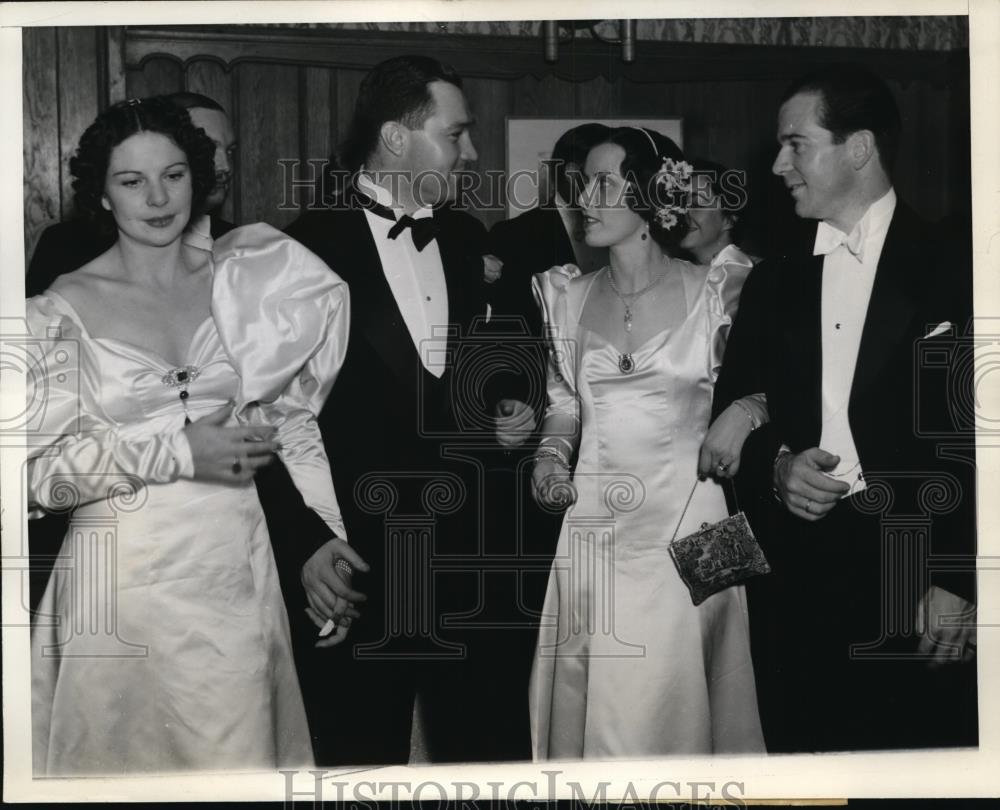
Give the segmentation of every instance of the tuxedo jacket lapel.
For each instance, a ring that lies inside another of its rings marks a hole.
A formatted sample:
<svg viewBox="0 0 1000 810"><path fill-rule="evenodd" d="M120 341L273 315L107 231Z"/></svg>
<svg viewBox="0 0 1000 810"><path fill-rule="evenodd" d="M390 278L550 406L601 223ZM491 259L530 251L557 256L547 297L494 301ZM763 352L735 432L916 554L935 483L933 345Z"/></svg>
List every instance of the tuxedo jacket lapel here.
<svg viewBox="0 0 1000 810"><path fill-rule="evenodd" d="M481 281L483 272L482 257L456 229L462 226L463 222L454 220L451 212L439 209L433 213L440 227L437 243L442 262L448 298L448 318L449 330L448 343L449 357L453 358L459 341L468 335L459 335L459 329L470 328L476 315L485 317L485 295L475 293L481 289ZM485 251L485 244L478 248Z"/></svg>
<svg viewBox="0 0 1000 810"><path fill-rule="evenodd" d="M576 263L577 259L575 255L572 241L567 233L561 217L557 210L553 209L542 212L546 215L543 237L552 240L554 257L557 264Z"/></svg>
<svg viewBox="0 0 1000 810"><path fill-rule="evenodd" d="M787 357L787 362L782 365L792 373L783 381L787 395L783 398L789 405L788 420L793 429L789 437L791 441L804 447L817 445L820 436L822 415L822 360L821 305L823 256L809 256L791 265L783 283L787 286L782 292L783 305L772 316L783 320L781 352Z"/></svg>
<svg viewBox="0 0 1000 810"><path fill-rule="evenodd" d="M898 351L918 310L911 292L913 280L910 271L915 271L923 259L914 252L914 241L907 232L906 213L899 204L890 224L879 260L862 334L851 392L851 405L878 379L886 364Z"/></svg>
<svg viewBox="0 0 1000 810"><path fill-rule="evenodd" d="M411 385L414 379L413 371L419 359L416 349L385 276L376 244L363 211L356 209L344 213L346 228L335 238L348 240L350 256L343 262L342 277L347 281L351 295L351 315L355 330L360 333L382 360L402 382Z"/></svg>

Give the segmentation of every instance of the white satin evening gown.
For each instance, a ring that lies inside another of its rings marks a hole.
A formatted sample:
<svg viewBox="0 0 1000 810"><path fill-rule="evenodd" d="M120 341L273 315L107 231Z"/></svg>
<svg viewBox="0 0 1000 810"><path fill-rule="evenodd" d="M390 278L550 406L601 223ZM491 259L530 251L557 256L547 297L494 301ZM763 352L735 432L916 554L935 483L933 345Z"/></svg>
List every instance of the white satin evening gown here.
<svg viewBox="0 0 1000 810"><path fill-rule="evenodd" d="M530 688L533 746L535 759L644 757L764 751L750 655L744 588L731 587L694 606L667 550L676 528L680 537L727 515L723 490L710 480L698 484L682 521L683 507L696 482L698 454L709 424L713 387L740 290L750 268L708 268L674 260L673 265L683 276L687 315L682 323L654 335L633 354L635 369L625 374L619 367L619 351L604 338L579 323L590 288L608 269L583 276L571 265L537 275L533 283L552 343L548 378L549 412L568 414L580 420L580 443L573 481L579 497L566 513L548 585Z"/></svg>
<svg viewBox="0 0 1000 810"><path fill-rule="evenodd" d="M191 452L182 431L186 414L193 420L234 401L239 423L267 422L278 425L283 459L306 502L343 536L343 525L315 419L342 363L348 335L349 303L346 285L312 253L267 225L234 229L213 246L212 314L195 330L185 366L177 368L149 350L119 340L91 336L69 302L52 291L27 301L30 333L47 341L46 370L28 394L45 404L44 425L29 453L29 500L34 507L74 508L69 529L34 623L31 648L33 757L35 775L122 774L200 769L255 770L311 764L312 750L290 645L288 623L264 517L253 482L233 486L192 480Z"/></svg>

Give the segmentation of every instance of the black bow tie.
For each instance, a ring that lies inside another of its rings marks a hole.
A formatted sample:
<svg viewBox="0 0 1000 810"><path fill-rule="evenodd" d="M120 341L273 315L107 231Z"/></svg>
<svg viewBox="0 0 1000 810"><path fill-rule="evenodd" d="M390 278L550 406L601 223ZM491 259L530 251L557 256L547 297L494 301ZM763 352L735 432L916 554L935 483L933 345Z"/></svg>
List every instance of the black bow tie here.
<svg viewBox="0 0 1000 810"><path fill-rule="evenodd" d="M438 223L431 217L416 219L404 213L388 231L388 238L395 239L407 228L412 229L412 237L414 245L419 252L423 250L431 240L435 239L439 230Z"/></svg>

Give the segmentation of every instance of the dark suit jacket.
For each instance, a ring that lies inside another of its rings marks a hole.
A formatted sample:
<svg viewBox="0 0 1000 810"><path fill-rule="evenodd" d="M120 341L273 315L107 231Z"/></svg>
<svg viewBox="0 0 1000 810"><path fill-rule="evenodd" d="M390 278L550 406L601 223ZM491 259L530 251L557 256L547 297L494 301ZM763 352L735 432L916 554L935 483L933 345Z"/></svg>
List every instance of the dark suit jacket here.
<svg viewBox="0 0 1000 810"><path fill-rule="evenodd" d="M26 296L31 297L47 290L58 276L77 269L109 249L117 239L117 232L104 233L93 224L81 219L72 219L50 225L43 231L30 261L26 275ZM216 239L236 227L212 214L211 219L211 236Z"/></svg>
<svg viewBox="0 0 1000 810"><path fill-rule="evenodd" d="M496 223L489 234L489 252L503 260L502 277L489 290L491 306L500 326L498 331L504 333L509 341L521 340L525 337L539 345L535 352L523 352L519 355L529 361L510 372L503 383L505 396L529 402L539 414L544 407L546 351L542 341L542 317L532 295L532 277L554 266L576 262L573 248L558 211L554 208L534 208L514 218ZM504 317L512 320L504 326L500 322Z"/></svg>
<svg viewBox="0 0 1000 810"><path fill-rule="evenodd" d="M372 516L363 503L371 497L355 487L367 473L405 475L442 469L441 445L450 437L473 436L484 427L483 411L491 406L481 400L475 376L479 343L469 337L486 311L482 256L486 230L473 216L444 208L433 213L441 229L437 238L448 294L449 332L447 369L439 380L424 369L383 271L378 252L363 211L347 202L325 210L305 212L287 228L287 233L313 251L349 284L351 327L346 360L319 420L350 542L365 556L368 539L357 527L371 526ZM403 503L402 511L420 509L419 504Z"/></svg>
<svg viewBox="0 0 1000 810"><path fill-rule="evenodd" d="M537 310L531 294L531 280L534 275L548 270L551 266L576 262L574 252L558 211L554 208L548 209L534 208L514 218L497 223L490 232L489 243L490 252L498 256L504 263L501 279L495 285L494 295L491 301L494 309L506 314L520 315L538 319Z"/></svg>
<svg viewBox="0 0 1000 810"><path fill-rule="evenodd" d="M971 402L971 269L964 249L943 239L899 200L880 257L861 341L847 414L867 482L884 480L894 491L893 513L933 513L932 545L934 553L972 555L975 547L974 457L972 423L960 406ZM716 388L714 409L717 414L738 396L758 391L766 391L771 424L753 433L745 445L738 482L742 501L761 511L771 502L772 465L782 442L796 452L818 446L821 433L821 285L824 256L811 256L816 229L812 227L801 244L754 270L742 291L740 309L729 338L724 365ZM973 598L973 577L967 573L933 578L935 582L969 599ZM938 476L945 476L950 509L931 507L930 491L922 488ZM924 339L933 328L948 320L957 332Z"/></svg>

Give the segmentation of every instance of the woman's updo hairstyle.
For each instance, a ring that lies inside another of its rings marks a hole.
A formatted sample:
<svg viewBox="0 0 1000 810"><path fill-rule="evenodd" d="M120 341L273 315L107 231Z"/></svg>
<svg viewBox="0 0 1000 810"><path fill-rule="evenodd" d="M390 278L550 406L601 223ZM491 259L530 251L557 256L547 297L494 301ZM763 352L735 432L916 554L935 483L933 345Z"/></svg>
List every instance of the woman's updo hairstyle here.
<svg viewBox="0 0 1000 810"><path fill-rule="evenodd" d="M76 152L69 163L77 210L107 233L114 232L114 217L101 205L110 158L114 148L137 132L155 132L170 138L186 155L192 178L192 214L199 212L215 184L214 154L215 146L203 130L193 125L187 111L177 106L165 97L159 96L140 100L134 99L117 103L101 113L82 135Z"/></svg>
<svg viewBox="0 0 1000 810"><path fill-rule="evenodd" d="M684 157L679 147L669 138L651 129L634 127L621 127L613 130L605 142L620 146L626 152L619 171L627 183L626 204L648 222L650 235L664 250L672 250L682 240L688 229L686 210L690 200L690 166L684 162Z"/></svg>

